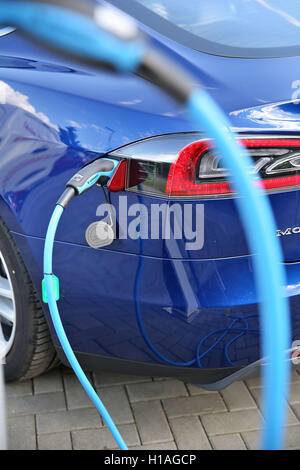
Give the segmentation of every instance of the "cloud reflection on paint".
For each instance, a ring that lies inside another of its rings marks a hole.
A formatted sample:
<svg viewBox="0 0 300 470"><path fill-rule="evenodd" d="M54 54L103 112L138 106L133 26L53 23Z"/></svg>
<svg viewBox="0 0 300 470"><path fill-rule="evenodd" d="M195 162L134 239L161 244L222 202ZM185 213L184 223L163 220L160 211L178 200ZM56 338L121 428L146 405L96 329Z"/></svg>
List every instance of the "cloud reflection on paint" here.
<svg viewBox="0 0 300 470"><path fill-rule="evenodd" d="M45 124L48 126L53 128L58 131L58 127L55 124L51 123L50 119L43 113L36 110L34 106L31 105L29 101L29 97L22 93L13 89L10 85L1 80L0 81L0 104L9 104L19 108L23 109L29 113L32 114Z"/></svg>

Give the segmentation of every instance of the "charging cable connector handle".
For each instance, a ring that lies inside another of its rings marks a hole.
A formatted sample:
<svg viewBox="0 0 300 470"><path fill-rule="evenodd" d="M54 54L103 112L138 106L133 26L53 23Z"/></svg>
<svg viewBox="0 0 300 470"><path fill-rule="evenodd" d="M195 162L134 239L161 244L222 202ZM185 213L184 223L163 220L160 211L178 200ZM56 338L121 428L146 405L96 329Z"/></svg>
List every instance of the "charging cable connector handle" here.
<svg viewBox="0 0 300 470"><path fill-rule="evenodd" d="M99 159L88 165L84 167L70 179L66 185L67 188L72 188L75 190L75 194L79 195L86 191L96 184L101 177L106 176L109 181L113 173L119 162L119 161L111 159L104 159Z"/></svg>

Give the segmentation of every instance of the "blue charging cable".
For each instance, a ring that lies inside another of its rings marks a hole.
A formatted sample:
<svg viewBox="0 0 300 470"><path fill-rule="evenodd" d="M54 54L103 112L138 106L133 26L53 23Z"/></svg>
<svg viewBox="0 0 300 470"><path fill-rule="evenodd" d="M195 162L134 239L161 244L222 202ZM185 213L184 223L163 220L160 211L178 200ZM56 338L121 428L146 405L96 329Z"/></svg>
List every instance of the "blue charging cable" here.
<svg viewBox="0 0 300 470"><path fill-rule="evenodd" d="M271 208L267 198L257 188L254 183L254 178L248 173L251 166L251 160L247 152L238 145L233 135L229 130L230 125L223 113L208 95L202 91L196 91L190 95L187 105L191 114L208 134L214 137L216 145L223 156L226 164L233 176L233 185L240 195L236 200L253 256L256 285L260 302L260 317L262 336L262 356L266 358L267 363L263 370L263 407L266 423L263 432L262 445L263 449L279 449L283 447L284 437L284 427L286 415L286 397L288 396L290 367L288 352L291 346L289 305L283 289L286 284L286 280L281 249L279 242L275 235L276 231L275 223Z"/></svg>
<svg viewBox="0 0 300 470"><path fill-rule="evenodd" d="M263 405L266 424L264 429L262 445L263 449L280 449L283 444L285 418L286 412L285 399L288 393L289 371L289 359L286 354L290 346L290 323L288 303L283 292L283 287L286 283L280 245L275 236L275 223L268 200L257 188L249 171L252 162L246 151L239 146L230 130L230 125L224 114L204 90L195 88L193 79L162 54L152 49L140 35L129 19L113 9L112 14L116 15L117 21L111 21L112 15L101 15L99 8L109 8L98 3L88 2L87 12L83 11L83 2L60 0L60 6L52 6L45 0L41 4L38 0L29 2L21 1L2 1L0 5L0 21L4 24L16 25L30 35L43 41L60 50L84 60L88 60L102 67L104 61L121 71L133 72L141 69L150 76L167 92L186 108L202 130L215 139L216 145L233 177L233 183L240 196L235 199L244 225L254 260L254 269L259 299L261 303L260 311L262 338L262 354L268 362L263 370L263 382L264 386ZM70 199L71 187L61 200L61 207L56 208L50 222L45 245L45 283L50 311L63 348L72 361L71 363L79 379L105 419L122 449L127 447L120 436L99 398L95 396L82 372L64 333L57 308L52 273L52 251L55 232L65 201Z"/></svg>
<svg viewBox="0 0 300 470"><path fill-rule="evenodd" d="M69 362L86 392L95 405L111 432L121 450L128 450L127 446L124 440L107 410L83 371L73 351L66 334L61 320L57 305L57 301L59 297L58 290L56 286L56 278L53 274L53 265L52 261L55 235L61 217L64 210L71 200L74 195L80 195L99 181L99 178L104 176L108 179L111 177L118 163L119 162L111 159L101 159L89 165L73 176L67 184L67 188L65 192L58 201L50 220L46 235L44 250L44 275L43 286L46 292L46 299L48 303L52 321L60 343Z"/></svg>
<svg viewBox="0 0 300 470"><path fill-rule="evenodd" d="M58 204L55 208L49 224L46 236L44 252L44 277L49 307L53 324L58 338L71 367L75 372L81 384L103 418L118 445L121 450L129 450L124 440L107 410L83 371L75 355L69 342L63 326L61 320L56 301L56 294L54 287L52 269L52 259L53 247L56 230L64 208Z"/></svg>

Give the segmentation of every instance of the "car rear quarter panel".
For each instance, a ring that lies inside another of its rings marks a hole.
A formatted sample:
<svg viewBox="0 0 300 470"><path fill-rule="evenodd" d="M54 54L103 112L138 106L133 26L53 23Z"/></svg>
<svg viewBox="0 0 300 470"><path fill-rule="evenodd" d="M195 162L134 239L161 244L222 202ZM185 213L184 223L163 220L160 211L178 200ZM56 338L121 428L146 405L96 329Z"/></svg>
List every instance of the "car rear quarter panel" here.
<svg viewBox="0 0 300 470"><path fill-rule="evenodd" d="M42 276L42 256L45 233L55 202L64 189L66 183L76 170L94 159L128 143L156 135L197 130L177 106L149 83L137 77L115 77L106 72L101 73L58 61L54 67L53 57L17 38L14 46L7 37L2 43L4 56L0 56L0 169L1 213L12 232L39 293ZM255 289L249 252L233 199L196 201L205 205L205 243L201 251L186 253L184 239L178 243L179 255L172 258L163 241L148 239L143 252L146 260L140 296L145 323L152 341L172 360L190 360L200 340L214 329L228 327L232 313L244 317L253 311L255 328L258 322ZM84 232L88 225L97 219L97 206L105 200L100 190L95 188L72 202L63 218L57 234L55 248L55 272L62 280L60 306L68 335L77 351L149 362L156 362L138 331L134 308L134 287L141 248L139 241L118 240L104 250L93 250L85 245ZM287 77L271 92L265 81L261 86L243 83L247 76L254 77L254 66L248 61L242 64L219 58L201 56L204 60L201 75L208 88L228 112L259 104L258 100L277 100L288 94ZM299 224L298 191L270 197L280 219L280 228L293 222ZM241 365L259 358L259 338L247 335L234 344L231 357ZM224 343L202 362L207 367L229 366L224 356ZM262 131L264 120L258 122L233 113L232 119L236 127L242 118L249 131ZM296 294L298 287L295 266L290 282ZM237 88L238 76L229 84L232 73L240 73L241 88ZM118 207L120 194L111 195L113 204ZM128 204L138 202L137 196L131 192ZM195 71L193 52L188 65ZM153 202L151 197L143 197L147 207ZM297 132L297 121L287 130ZM224 87L217 75L224 72ZM242 275L245 280L242 287L239 281ZM268 68L264 60L261 67Z"/></svg>

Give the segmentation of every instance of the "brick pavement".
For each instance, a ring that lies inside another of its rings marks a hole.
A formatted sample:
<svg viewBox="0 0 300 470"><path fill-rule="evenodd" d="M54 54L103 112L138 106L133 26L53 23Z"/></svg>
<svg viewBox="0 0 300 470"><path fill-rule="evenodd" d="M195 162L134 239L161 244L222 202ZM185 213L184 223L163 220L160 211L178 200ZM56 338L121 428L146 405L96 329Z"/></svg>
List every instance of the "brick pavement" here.
<svg viewBox="0 0 300 470"><path fill-rule="evenodd" d="M256 449L259 445L259 430L261 426L260 394L261 386L259 379L251 379L245 382L237 382L221 392L209 392L177 380L103 373L92 374L90 378L119 428L125 440L131 449L155 449L159 450L184 449ZM28 382L7 384L8 432L10 449L70 449L115 449L116 445L111 435L70 369L62 367ZM293 371L292 380L286 441L286 449L300 449L300 373Z"/></svg>

